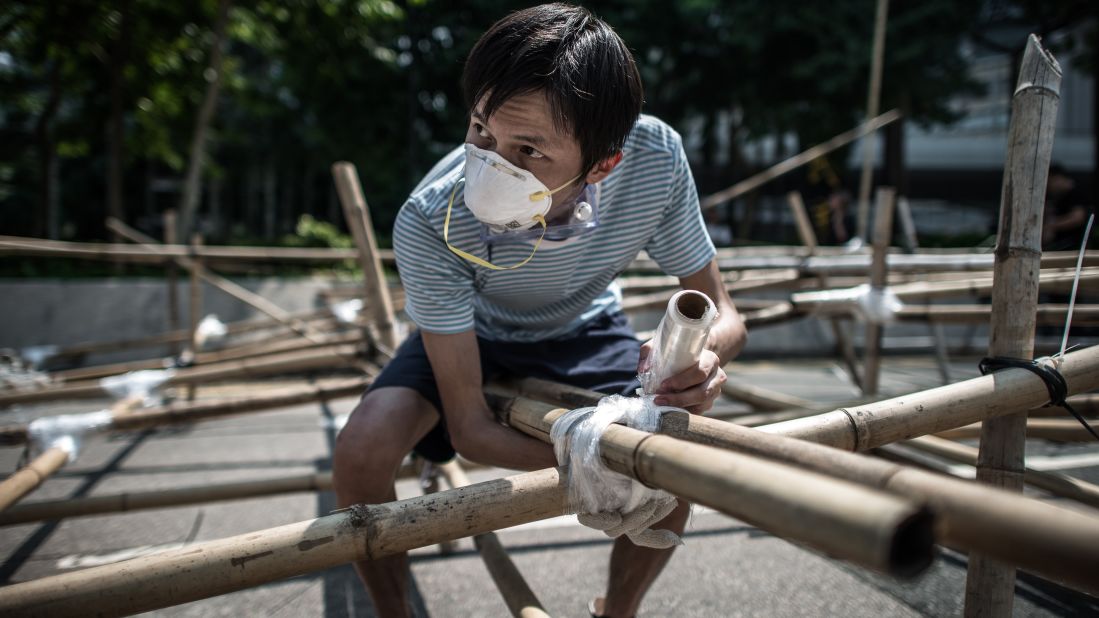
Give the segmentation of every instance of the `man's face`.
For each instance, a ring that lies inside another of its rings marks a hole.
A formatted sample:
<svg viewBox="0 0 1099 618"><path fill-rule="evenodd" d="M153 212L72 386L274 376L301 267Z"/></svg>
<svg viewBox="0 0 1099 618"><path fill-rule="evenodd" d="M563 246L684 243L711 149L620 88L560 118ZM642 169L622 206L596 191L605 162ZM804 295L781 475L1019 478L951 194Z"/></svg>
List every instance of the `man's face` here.
<svg viewBox="0 0 1099 618"><path fill-rule="evenodd" d="M511 97L488 119L481 113L482 103L478 103L471 112L466 141L480 148L495 152L517 167L531 173L550 190L556 189L580 175L582 158L578 142L570 135L558 132L554 125L546 99L540 92ZM546 218L551 220L574 201L582 189L582 182L554 194L551 209Z"/></svg>

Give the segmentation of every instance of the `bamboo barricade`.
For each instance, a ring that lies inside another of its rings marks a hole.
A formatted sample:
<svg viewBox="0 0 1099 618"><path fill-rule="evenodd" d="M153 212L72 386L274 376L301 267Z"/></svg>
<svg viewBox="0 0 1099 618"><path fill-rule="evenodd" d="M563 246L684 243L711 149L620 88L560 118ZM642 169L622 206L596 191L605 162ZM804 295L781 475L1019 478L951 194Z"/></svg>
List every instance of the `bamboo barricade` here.
<svg viewBox="0 0 1099 618"><path fill-rule="evenodd" d="M1024 479L1025 483L1057 496L1070 499L1099 509L1099 486L1064 474L1045 472L1024 467ZM978 449L949 440L929 435L911 439L902 444L947 460L972 466L976 466L978 459Z"/></svg>
<svg viewBox="0 0 1099 618"><path fill-rule="evenodd" d="M820 407L814 402L761 387L729 380L724 383L721 388L723 394L746 404L759 411L778 411L794 409L812 409Z"/></svg>
<svg viewBox="0 0 1099 618"><path fill-rule="evenodd" d="M933 306L904 306L896 314L896 318L901 321L968 324L988 322L992 314L991 305L963 304L950 304ZM1038 325L1063 325L1068 311L1068 304L1039 304L1036 308L1035 318ZM1073 326L1099 324L1099 305L1091 304L1075 304L1073 312Z"/></svg>
<svg viewBox="0 0 1099 618"><path fill-rule="evenodd" d="M872 293L884 293L887 279L887 268L886 257L892 238L893 217L895 194L892 188L882 187L877 190L874 227L872 264L870 274L870 286ZM866 322L862 384L863 395L877 394L879 385L883 326L876 321L871 320Z"/></svg>
<svg viewBox="0 0 1099 618"><path fill-rule="evenodd" d="M877 0L876 7L866 114L868 120L877 115L879 109L887 18L889 0ZM862 139L862 162L859 187L856 220L856 235L862 238L867 238L869 214L869 202L872 177L873 139L874 133L869 133Z"/></svg>
<svg viewBox="0 0 1099 618"><path fill-rule="evenodd" d="M731 200L751 191L768 182L839 148L884 126L901 118L899 110L890 110L846 132L840 134L827 141L812 147L765 170L735 184L728 188L705 197L701 201L701 208L707 209Z"/></svg>
<svg viewBox="0 0 1099 618"><path fill-rule="evenodd" d="M1026 438L1042 439L1057 442L1095 442L1095 438L1075 419L1039 418L1027 418L1025 426ZM978 423L935 433L940 437L952 439L973 439L982 436L982 425Z"/></svg>
<svg viewBox="0 0 1099 618"><path fill-rule="evenodd" d="M264 357L248 358L187 368L177 369L164 383L164 387L249 377L259 377L285 373L337 368L345 366L345 359L358 354L358 346L347 344L329 345L314 349L269 355ZM83 399L104 397L108 395L97 380L73 383L39 389L0 393L0 406L15 404L70 399ZM369 375L376 375L377 369L365 361L359 366Z"/></svg>
<svg viewBox="0 0 1099 618"><path fill-rule="evenodd" d="M514 563L508 555L494 532L487 532L473 537L474 544L513 617L518 618L549 618L549 615ZM470 481L456 460L438 466L453 490L470 485Z"/></svg>
<svg viewBox="0 0 1099 618"><path fill-rule="evenodd" d="M332 173L346 220L357 247L359 262L364 274L364 296L373 319L373 325L378 330L377 342L386 347L390 358L400 342L400 336L388 287L378 249L373 226L355 167L349 162L338 162L332 165Z"/></svg>
<svg viewBox="0 0 1099 618"><path fill-rule="evenodd" d="M795 220L797 232L802 243L809 250L809 257L813 257L819 250L818 241L800 192L792 191L787 194L787 201ZM862 381L852 339L838 317L833 316L828 321L835 340L837 349L844 361L849 377L857 387L862 388ZM827 274L818 274L817 280L822 288L829 288L829 280Z"/></svg>
<svg viewBox="0 0 1099 618"><path fill-rule="evenodd" d="M115 415L110 426L106 431L131 431L199 421L293 405L359 395L370 383L370 379L357 377L334 380L325 380L312 385L281 389L258 396L226 398L204 401L174 403ZM0 445L20 444L27 442L27 425L18 424L0 427Z"/></svg>
<svg viewBox="0 0 1099 618"><path fill-rule="evenodd" d="M1052 150L1061 79L1060 67L1051 54L1042 48L1037 37L1031 35L1027 42L1013 99L1008 146L1004 172L992 302L993 309L989 340L989 357L1033 358L1035 322L1034 310L1037 305L1044 195ZM989 420L983 424L977 470L977 481L1018 492L1022 491L1027 416L1024 409L1019 413ZM1014 598L1015 568L975 552L969 556L964 613L968 616L1011 615Z"/></svg>
<svg viewBox="0 0 1099 618"><path fill-rule="evenodd" d="M145 611L205 598L354 561L381 557L413 548L564 514L566 494L559 469L553 468L387 505L354 507L323 518L219 540L110 565L0 588L0 611L36 611L43 615L83 615L89 606L114 614ZM986 417L1003 412L1011 406L1036 406L1048 397L1041 381L1025 370L1013 369L920 394L865 406L852 418L845 409L819 415L815 421L777 424L768 429L773 433L792 435L847 449L864 449L949 427L951 415ZM1085 349L1065 355L1062 369L1072 393L1099 387L1099 350ZM566 389L561 391L567 406L580 407L587 400ZM521 385L528 391L532 383L526 380ZM941 408L935 415L926 412Z"/></svg>
<svg viewBox="0 0 1099 618"><path fill-rule="evenodd" d="M35 489L44 481L67 463L69 458L69 452L59 447L52 447L47 449L28 464L0 483L0 511L6 510Z"/></svg>
<svg viewBox="0 0 1099 618"><path fill-rule="evenodd" d="M180 323L178 293L178 266L173 262L169 262L166 266L165 273L167 305L167 328L169 332L180 329ZM177 227L178 219L175 209L169 209L164 212L162 217L164 238L164 243L168 245L175 245L177 238ZM174 356L181 351L178 346L173 346L171 352Z"/></svg>
<svg viewBox="0 0 1099 618"><path fill-rule="evenodd" d="M189 273L189 332L187 344L184 350L184 357L193 360L198 351L199 345L197 332L203 303L201 281L201 277L205 270L202 258L194 258ZM188 401L194 401L198 387L193 383L189 383L186 390L186 397ZM203 245L201 234L196 233L192 235L191 246L198 247Z"/></svg>

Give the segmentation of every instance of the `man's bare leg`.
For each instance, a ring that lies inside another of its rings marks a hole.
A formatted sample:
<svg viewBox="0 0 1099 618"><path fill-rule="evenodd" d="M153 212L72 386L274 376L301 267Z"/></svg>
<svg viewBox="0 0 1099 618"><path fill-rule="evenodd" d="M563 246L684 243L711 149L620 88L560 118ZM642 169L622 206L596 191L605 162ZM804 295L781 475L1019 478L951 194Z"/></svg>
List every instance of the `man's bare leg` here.
<svg viewBox="0 0 1099 618"><path fill-rule="evenodd" d="M645 594L673 554L675 548L660 550L636 546L624 535L615 540L611 556L606 596L600 605L598 598L595 607L597 615L616 618L635 616ZM664 519L651 527L655 529L668 529L682 536L690 510L690 504L680 499L678 506Z"/></svg>
<svg viewBox="0 0 1099 618"><path fill-rule="evenodd" d="M337 439L333 469L337 503L341 508L355 504L378 504L396 500L394 484L397 472L404 457L430 429L439 417L433 406L415 391L401 387L387 387L372 391L356 407ZM355 562L355 569L368 588L379 616L384 618L409 616L407 597L408 556L404 553L372 561Z"/></svg>

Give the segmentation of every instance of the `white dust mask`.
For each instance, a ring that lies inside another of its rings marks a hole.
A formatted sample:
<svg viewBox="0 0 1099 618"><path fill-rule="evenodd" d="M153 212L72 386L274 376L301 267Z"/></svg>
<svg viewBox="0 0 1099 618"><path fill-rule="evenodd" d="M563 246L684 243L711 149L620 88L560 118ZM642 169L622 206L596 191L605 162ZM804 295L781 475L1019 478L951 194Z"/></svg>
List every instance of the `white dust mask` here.
<svg viewBox="0 0 1099 618"><path fill-rule="evenodd" d="M517 168L497 153L479 148L467 142L464 175L464 203L477 219L496 232L521 231L540 225L543 236L546 228L545 215L549 212L552 202L552 195L567 187L581 175L575 177L556 189L551 190L528 171ZM541 243L541 235L529 257L514 265L503 267L492 264L451 245L448 239L448 228L454 196L452 192L444 225L444 240L452 252L473 263L495 270L513 269L526 264L534 255Z"/></svg>

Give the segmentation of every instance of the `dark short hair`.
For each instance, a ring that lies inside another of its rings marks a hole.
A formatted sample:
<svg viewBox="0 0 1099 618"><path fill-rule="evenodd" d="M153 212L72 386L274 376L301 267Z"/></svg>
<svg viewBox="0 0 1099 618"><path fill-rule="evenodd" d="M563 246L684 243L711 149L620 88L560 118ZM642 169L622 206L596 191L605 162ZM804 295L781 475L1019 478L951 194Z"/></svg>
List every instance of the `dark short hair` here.
<svg viewBox="0 0 1099 618"><path fill-rule="evenodd" d="M512 97L538 92L545 93L556 129L574 137L580 145L584 173L598 162L619 152L641 111L643 92L640 77L632 54L611 27L584 8L561 4L546 4L515 12L496 22L478 41L470 53L463 73L462 84L468 110L484 98L483 109L478 110L487 119Z"/></svg>

